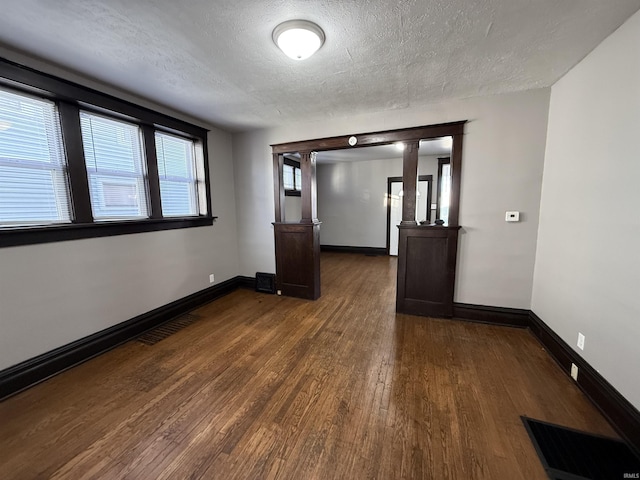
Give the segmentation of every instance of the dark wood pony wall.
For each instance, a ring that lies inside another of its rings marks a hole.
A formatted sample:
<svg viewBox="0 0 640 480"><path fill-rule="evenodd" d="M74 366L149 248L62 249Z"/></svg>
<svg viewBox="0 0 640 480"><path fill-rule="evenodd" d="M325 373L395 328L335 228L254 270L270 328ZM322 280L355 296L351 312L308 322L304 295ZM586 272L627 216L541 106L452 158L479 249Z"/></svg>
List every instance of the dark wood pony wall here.
<svg viewBox="0 0 640 480"><path fill-rule="evenodd" d="M317 218L316 171L315 152L305 151L300 152L300 165L302 180L301 192L302 218L299 222L286 222L284 215L284 186L282 180L284 158L282 154L276 152L274 147L274 184L276 189L275 206L276 213L274 225L276 260L276 290L283 295L314 300L320 297L320 242L319 233L320 223Z"/></svg>
<svg viewBox="0 0 640 480"><path fill-rule="evenodd" d="M276 259L276 285L281 294L314 300L320 297L320 222L317 217L316 170L315 152L391 144L401 142L405 145L403 156L403 180L402 221L399 227L398 269L396 312L427 316L452 317L459 226L458 221L463 137L465 121L442 124L387 131L336 137L272 145L275 197L275 220L274 224ZM416 190L418 175L418 156L420 141L442 137L452 137L451 164L451 192L448 221L445 225L421 225L416 222ZM284 154L297 154L300 159L302 178L302 219L298 222L287 222L284 216L284 195L283 174Z"/></svg>

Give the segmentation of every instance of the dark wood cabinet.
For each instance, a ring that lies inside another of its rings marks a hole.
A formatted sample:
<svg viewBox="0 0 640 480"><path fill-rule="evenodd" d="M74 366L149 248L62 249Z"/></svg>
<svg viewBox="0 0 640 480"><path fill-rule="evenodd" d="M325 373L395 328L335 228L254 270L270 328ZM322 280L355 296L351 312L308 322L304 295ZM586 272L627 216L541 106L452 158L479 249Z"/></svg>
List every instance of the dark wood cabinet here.
<svg viewBox="0 0 640 480"><path fill-rule="evenodd" d="M283 295L314 300L320 297L320 245L319 234L320 222L306 223L296 223L274 222L275 239L276 263L277 276L276 287Z"/></svg>
<svg viewBox="0 0 640 480"><path fill-rule="evenodd" d="M399 225L399 246L397 288L396 311L400 313L438 317L452 317L458 235L459 227L431 226L409 226Z"/></svg>

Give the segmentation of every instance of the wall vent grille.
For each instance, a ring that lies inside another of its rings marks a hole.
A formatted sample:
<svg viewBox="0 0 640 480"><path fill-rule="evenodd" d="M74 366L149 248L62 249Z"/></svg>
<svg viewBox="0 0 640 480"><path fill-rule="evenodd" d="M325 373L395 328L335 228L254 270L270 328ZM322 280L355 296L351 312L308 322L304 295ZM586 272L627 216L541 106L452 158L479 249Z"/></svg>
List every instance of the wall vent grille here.
<svg viewBox="0 0 640 480"><path fill-rule="evenodd" d="M256 272L256 291L265 293L276 294L276 279L275 274Z"/></svg>
<svg viewBox="0 0 640 480"><path fill-rule="evenodd" d="M184 314L169 321L151 330L146 332L137 338L138 341L147 345L153 345L190 325L201 318L200 316L192 314Z"/></svg>

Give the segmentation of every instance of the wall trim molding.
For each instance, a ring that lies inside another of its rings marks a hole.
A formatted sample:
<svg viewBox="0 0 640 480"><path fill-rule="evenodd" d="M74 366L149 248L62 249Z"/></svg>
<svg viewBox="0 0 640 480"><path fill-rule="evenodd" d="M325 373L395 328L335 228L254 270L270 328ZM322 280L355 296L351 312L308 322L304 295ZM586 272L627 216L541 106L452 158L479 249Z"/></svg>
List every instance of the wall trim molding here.
<svg viewBox="0 0 640 480"><path fill-rule="evenodd" d="M351 253L357 254L374 255L388 255L386 248L382 247L366 247L350 246L328 245L320 245L321 251L326 252Z"/></svg>
<svg viewBox="0 0 640 480"><path fill-rule="evenodd" d="M576 384L605 417L640 458L640 412L599 373L563 340L531 310L529 316L530 329L546 350L566 374L570 377L571 363L577 364L579 370L578 379Z"/></svg>
<svg viewBox="0 0 640 480"><path fill-rule="evenodd" d="M458 319L476 322L523 328L529 327L530 322L529 315L531 310L502 307L496 307L454 302L453 307L453 318Z"/></svg>
<svg viewBox="0 0 640 480"><path fill-rule="evenodd" d="M635 453L640 457L640 412L599 373L584 359L563 340L531 310L458 303L454 303L454 319L521 328L528 328L566 375L570 378L571 363L577 364L579 371L577 385L587 397L600 411Z"/></svg>
<svg viewBox="0 0 640 480"><path fill-rule="evenodd" d="M239 288L255 289L255 277L237 276L230 279L78 340L0 371L0 401L114 348L137 337L146 331L234 291ZM571 363L577 364L579 371L577 385L640 457L640 412L584 359L565 342L531 310L458 303L454 303L454 319L529 329L567 376L570 375Z"/></svg>
<svg viewBox="0 0 640 480"><path fill-rule="evenodd" d="M256 277L244 276L238 276L234 278L237 280L238 288L255 289L256 287Z"/></svg>
<svg viewBox="0 0 640 480"><path fill-rule="evenodd" d="M0 400L11 396L77 365L108 351L139 336L146 331L154 328L176 317L230 293L239 288L255 288L255 278L242 276L238 276L215 285L98 332L0 371Z"/></svg>

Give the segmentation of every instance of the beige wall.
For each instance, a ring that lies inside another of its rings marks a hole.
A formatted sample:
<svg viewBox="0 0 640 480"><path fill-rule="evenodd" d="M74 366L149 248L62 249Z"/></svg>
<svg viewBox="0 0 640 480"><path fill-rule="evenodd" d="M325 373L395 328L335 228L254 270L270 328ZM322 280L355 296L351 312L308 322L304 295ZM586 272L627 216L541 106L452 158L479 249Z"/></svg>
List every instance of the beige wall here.
<svg viewBox="0 0 640 480"><path fill-rule="evenodd" d="M71 241L0 249L0 370L109 327L188 295L209 287L209 274L214 272L217 283L238 275L238 266L231 135L213 128L208 136L213 214L220 216L213 226ZM64 72L22 57L12 59L64 77ZM100 86L85 80L84 85L96 87ZM121 98L136 100L122 93Z"/></svg>
<svg viewBox="0 0 640 480"><path fill-rule="evenodd" d="M548 113L549 88L524 92L451 101L426 107L384 111L377 114L355 115L345 118L332 118L326 121L244 133L234 135L234 157L236 181L236 197L241 275L253 275L257 271L275 272L272 222L274 218L273 182L270 144L309 139L463 120L467 120L463 162L460 222L463 227L461 234L455 299L459 302L510 307L529 308L531 292L539 210L539 202ZM505 224L504 217L506 210L520 210L524 221L516 224Z"/></svg>
<svg viewBox="0 0 640 480"><path fill-rule="evenodd" d="M317 165L318 216L322 223L320 231L321 245L331 245L386 248L387 232L387 177L402 177L402 157L384 160L352 161ZM438 156L420 156L418 169L420 175L432 175L433 179L432 190L432 202L435 203Z"/></svg>
<svg viewBox="0 0 640 480"><path fill-rule="evenodd" d="M552 88L532 307L533 311L636 406L640 409L640 384L638 380L640 325L640 188L638 182L640 171L640 59L637 52L640 41L640 14L635 14ZM576 347L578 331L586 336L584 352Z"/></svg>

